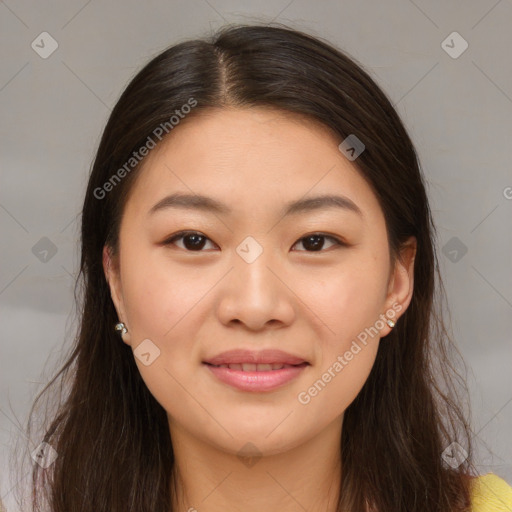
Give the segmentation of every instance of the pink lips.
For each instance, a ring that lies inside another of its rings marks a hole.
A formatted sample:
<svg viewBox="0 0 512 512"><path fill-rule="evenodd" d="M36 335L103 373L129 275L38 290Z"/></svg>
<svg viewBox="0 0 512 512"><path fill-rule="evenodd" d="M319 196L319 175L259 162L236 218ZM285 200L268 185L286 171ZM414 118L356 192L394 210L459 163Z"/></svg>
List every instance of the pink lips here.
<svg viewBox="0 0 512 512"><path fill-rule="evenodd" d="M287 383L297 377L309 363L302 358L277 350L266 350L258 352L243 350L232 350L220 354L203 362L216 378L225 383L243 391L269 391L277 388ZM226 367L233 364L234 368ZM258 365L257 370L254 365ZM246 370L242 370L245 365Z"/></svg>

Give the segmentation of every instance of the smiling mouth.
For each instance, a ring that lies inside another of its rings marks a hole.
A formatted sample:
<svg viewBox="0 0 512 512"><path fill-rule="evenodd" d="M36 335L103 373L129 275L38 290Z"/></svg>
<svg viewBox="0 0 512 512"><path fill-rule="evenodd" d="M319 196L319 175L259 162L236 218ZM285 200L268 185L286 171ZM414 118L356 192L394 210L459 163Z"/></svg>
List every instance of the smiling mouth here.
<svg viewBox="0 0 512 512"><path fill-rule="evenodd" d="M263 364L247 363L236 363L215 365L208 363L204 363L210 366L218 368L228 368L232 370L242 371L263 372L279 370L286 368L292 368L303 367L309 364L305 362L300 364L294 365L278 363L267 363Z"/></svg>
<svg viewBox="0 0 512 512"><path fill-rule="evenodd" d="M233 363L224 363L216 365L206 362L202 363L217 380L233 388L246 392L268 392L276 390L298 378L310 364L304 361L297 364L291 364L274 362L258 363L249 362Z"/></svg>

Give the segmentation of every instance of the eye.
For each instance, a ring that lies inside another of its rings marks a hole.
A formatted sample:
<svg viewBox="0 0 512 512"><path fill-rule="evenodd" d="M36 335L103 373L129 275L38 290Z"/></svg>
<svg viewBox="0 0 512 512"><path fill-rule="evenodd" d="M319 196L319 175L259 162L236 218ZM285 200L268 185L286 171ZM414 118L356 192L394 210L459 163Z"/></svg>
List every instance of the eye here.
<svg viewBox="0 0 512 512"><path fill-rule="evenodd" d="M166 240L163 244L165 245L174 244L177 240L184 239L184 247L179 247L189 251L201 252L205 244L205 240L209 240L206 236L199 232L191 231L182 231L175 234L170 238Z"/></svg>
<svg viewBox="0 0 512 512"><path fill-rule="evenodd" d="M301 242L305 248L306 248L306 252L320 252L324 247L324 243L322 239L328 239L334 242L333 246L342 246L346 245L340 240L335 237L320 233L314 233L303 237L297 241L295 245Z"/></svg>

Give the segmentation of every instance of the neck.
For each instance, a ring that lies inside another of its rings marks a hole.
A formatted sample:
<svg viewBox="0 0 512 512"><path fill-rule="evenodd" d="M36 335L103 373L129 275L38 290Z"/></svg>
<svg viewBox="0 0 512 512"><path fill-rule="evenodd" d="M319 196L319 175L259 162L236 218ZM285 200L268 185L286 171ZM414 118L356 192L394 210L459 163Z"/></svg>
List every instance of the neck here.
<svg viewBox="0 0 512 512"><path fill-rule="evenodd" d="M307 441L287 451L271 455L262 453L252 457L242 457L205 442L182 430L179 425L169 423L175 460L171 485L176 492L172 491L173 511L229 512L241 509L242 505L245 512L295 512L302 510L312 512L336 512L341 478L341 466L340 447L342 418L337 418L326 429Z"/></svg>

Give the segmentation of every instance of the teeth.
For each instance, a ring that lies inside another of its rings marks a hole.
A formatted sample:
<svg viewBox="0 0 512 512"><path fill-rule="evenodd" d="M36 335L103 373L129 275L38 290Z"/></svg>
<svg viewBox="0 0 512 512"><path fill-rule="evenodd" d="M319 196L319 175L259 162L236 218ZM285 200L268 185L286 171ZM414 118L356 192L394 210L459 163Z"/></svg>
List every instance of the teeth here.
<svg viewBox="0 0 512 512"><path fill-rule="evenodd" d="M272 364L259 364L254 366L256 366L256 371L271 371L272 369Z"/></svg>
<svg viewBox="0 0 512 512"><path fill-rule="evenodd" d="M244 364L222 364L217 366L223 368L228 368L232 370L245 371L265 371L278 370L287 367L291 367L291 365L281 364L282 363L266 364L242 363Z"/></svg>

